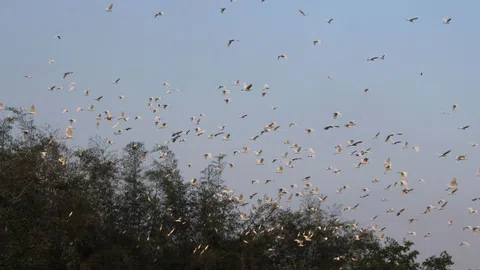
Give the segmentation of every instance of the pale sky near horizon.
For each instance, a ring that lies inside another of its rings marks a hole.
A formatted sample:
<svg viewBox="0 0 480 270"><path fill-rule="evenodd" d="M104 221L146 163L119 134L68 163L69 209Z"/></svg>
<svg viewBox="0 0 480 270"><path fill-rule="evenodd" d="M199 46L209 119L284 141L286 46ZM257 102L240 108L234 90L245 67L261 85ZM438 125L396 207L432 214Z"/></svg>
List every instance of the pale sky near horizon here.
<svg viewBox="0 0 480 270"><path fill-rule="evenodd" d="M204 153L226 153L236 167L225 171L228 186L237 194L267 193L273 195L280 188L296 183L295 192L303 190L303 177L310 176L312 185L328 196L327 202L353 206L360 203L357 210L343 213L344 218L357 220L365 226L387 227L385 235L414 241L423 258L447 250L456 262L454 269L479 269L480 236L462 228L467 225L480 226L480 214L470 214L467 208L480 209L480 199L473 203L472 198L480 197L480 177L475 177L480 161L480 149L471 147L471 143L480 143L478 93L480 63L477 12L480 2L472 1L351 1L278 0L196 1L55 0L41 1L7 1L0 2L0 16L3 56L0 65L0 103L15 107L36 105L38 124L47 123L63 131L68 125L68 119L75 118L74 139L67 142L71 146L86 146L90 136L98 135L116 141L115 147L120 148L132 140L143 141L150 147L167 140L172 132L191 129L186 143L168 145L178 157L185 180L200 176L198 172L207 164L203 157ZM304 158L280 175L271 161L288 151L290 160L294 155L285 140L316 149L316 158L308 158L305 150L300 156ZM368 164L358 169L352 167L361 159L348 154L353 150L345 147L350 139L364 141L358 149L372 148ZM103 120L99 129L95 128L97 114L109 109L116 118L122 111L131 119L114 129ZM415 190L403 197L398 186L385 192L385 186L399 180L398 171L407 171L409 186ZM147 108L148 98L158 96L172 107L154 114ZM403 132L395 139L409 142L409 150L383 141L389 132ZM206 131L203 136L195 137L189 117L198 116L205 112L199 126ZM255 142L247 139L256 135L273 120L280 125L279 131L266 133ZM232 134L229 142L222 141L221 136L209 141L207 135L218 132L219 125L226 125L225 132ZM428 205L438 206L440 198L449 202L444 210L422 215ZM231 84L236 80L253 84L253 92L244 92ZM447 196L446 188L455 175L458 179L458 193ZM154 129L154 115L161 115L168 129ZM264 166L257 166L253 152L263 149ZM219 84L230 90L231 103L226 105ZM390 156L394 170L385 176L383 163ZM233 156L232 151L249 145L250 153ZM324 170L329 166L343 170L338 176ZM344 153L334 156L336 144L344 145ZM369 197L360 199L364 186L372 190ZM114 130L134 128L120 136L113 136ZM271 87L265 97L260 96L265 82ZM341 128L325 131L322 127L337 123ZM452 148L452 154L445 159L436 156ZM385 59L367 63L367 58L384 55ZM347 183L351 188L337 195L336 190ZM354 119L357 126L347 129L343 125ZM465 152L468 160L458 162L454 159ZM344 115L334 121L331 114L337 110ZM60 91L48 92L50 86L65 87ZM66 90L72 81L76 82L76 91ZM442 24L442 18L452 17L451 24ZM399 218L394 214L403 207L407 209ZM468 241L472 247L458 247L462 241ZM408 218L419 218L415 224L409 226ZM288 54L288 59L276 60L279 54ZM111 13L104 11L112 2L114 6ZM259 179L261 184L252 186L251 179ZM407 231L417 231L417 237L407 235ZM274 183L263 185L265 179L274 179ZM145 118L140 121L132 120L137 114ZM154 14L160 11L166 14L155 19ZM63 72L75 72L63 80ZM378 132L382 132L378 140L370 139ZM419 16L413 24L405 19ZM453 104L461 104L454 113L451 108ZM308 137L306 127L316 130ZM227 48L229 39L239 40ZM417 154L411 146L418 146L422 149ZM83 96L84 89L89 89L90 97ZM388 208L395 208L395 213L386 214ZM93 103L95 112L85 110ZM380 183L371 183L374 177L380 178ZM179 87L180 92L164 93ZM288 127L290 122L297 122L297 127ZM76 107L82 107L85 111L76 113ZM458 127L472 125L462 132ZM302 16L297 9L302 9L308 16ZM319 39L321 43L313 47L313 41ZM374 223L368 219L379 214ZM428 231L433 235L429 238L423 238ZM118 85L111 82L120 77ZM104 95L100 103L94 100ZM190 161L194 168L186 169ZM388 196L389 202L380 201Z"/></svg>

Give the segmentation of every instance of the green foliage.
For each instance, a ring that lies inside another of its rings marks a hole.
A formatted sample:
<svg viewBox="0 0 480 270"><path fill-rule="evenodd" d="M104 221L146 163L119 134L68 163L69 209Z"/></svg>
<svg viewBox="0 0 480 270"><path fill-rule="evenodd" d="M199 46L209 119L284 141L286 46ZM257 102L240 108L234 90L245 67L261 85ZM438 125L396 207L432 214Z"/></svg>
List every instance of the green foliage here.
<svg viewBox="0 0 480 270"><path fill-rule="evenodd" d="M93 138L87 149L71 150L59 139L56 132L37 128L27 114L9 108L11 115L0 123L0 237L0 269L340 269L449 269L453 264L449 255L445 251L438 257L431 257L421 264L416 261L419 252L412 249L413 243L406 241L401 244L388 237L384 243L371 231L359 228L354 221L342 221L336 208L325 208L313 194L306 194L300 209L283 208L284 193L272 198L264 197L250 200L250 204L240 196L236 196L228 189L222 176L225 165L225 155L219 155L199 174L198 181L191 183L182 178L174 153L164 145L148 151L141 142L130 142L120 154L113 153L103 139Z"/></svg>
<svg viewBox="0 0 480 270"><path fill-rule="evenodd" d="M435 256L432 256L426 259L422 264L422 269L427 270L448 270L453 269L450 267L454 265L452 258L446 251L443 251L440 255L439 257Z"/></svg>

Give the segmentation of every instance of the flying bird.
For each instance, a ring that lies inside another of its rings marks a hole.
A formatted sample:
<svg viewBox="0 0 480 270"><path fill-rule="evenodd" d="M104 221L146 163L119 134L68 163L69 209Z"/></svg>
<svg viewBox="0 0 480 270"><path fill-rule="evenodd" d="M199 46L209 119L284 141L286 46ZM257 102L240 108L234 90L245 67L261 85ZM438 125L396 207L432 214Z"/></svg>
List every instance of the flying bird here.
<svg viewBox="0 0 480 270"><path fill-rule="evenodd" d="M73 72L65 72L63 76L63 80L64 79L69 75L73 74Z"/></svg>
<svg viewBox="0 0 480 270"><path fill-rule="evenodd" d="M230 47L233 42L235 41L239 42L239 40L232 39L230 40L229 41L227 45L227 47Z"/></svg>
<svg viewBox="0 0 480 270"><path fill-rule="evenodd" d="M302 16L306 16L309 14L304 13L301 9L297 10L300 12Z"/></svg>
<svg viewBox="0 0 480 270"><path fill-rule="evenodd" d="M445 152L444 153L439 155L439 157L445 157L453 150L449 150Z"/></svg>
<svg viewBox="0 0 480 270"><path fill-rule="evenodd" d="M36 108L34 104L32 104L30 108L29 114L32 115L36 115Z"/></svg>
<svg viewBox="0 0 480 270"><path fill-rule="evenodd" d="M73 137L73 133L72 126L68 126L66 130L66 135L67 139L72 139Z"/></svg>
<svg viewBox="0 0 480 270"><path fill-rule="evenodd" d="M106 7L106 12L112 12L113 6L113 4L109 4L111 5L107 8Z"/></svg>
<svg viewBox="0 0 480 270"><path fill-rule="evenodd" d="M379 60L379 59L383 60L385 59L385 55L381 55L383 56L378 57L380 56L370 57L372 58L367 58L367 61L372 61Z"/></svg>
<svg viewBox="0 0 480 270"><path fill-rule="evenodd" d="M334 128L338 128L341 126L335 125L329 125L325 127L324 126L324 130L328 130Z"/></svg>

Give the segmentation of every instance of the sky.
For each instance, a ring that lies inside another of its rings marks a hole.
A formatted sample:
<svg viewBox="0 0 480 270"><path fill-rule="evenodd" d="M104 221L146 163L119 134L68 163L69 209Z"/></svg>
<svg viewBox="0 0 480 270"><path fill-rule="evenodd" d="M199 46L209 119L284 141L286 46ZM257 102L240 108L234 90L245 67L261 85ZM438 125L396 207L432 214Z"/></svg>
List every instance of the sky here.
<svg viewBox="0 0 480 270"><path fill-rule="evenodd" d="M445 0L405 1L323 1L251 0L171 1L81 0L0 1L0 33L2 37L0 71L0 103L15 107L36 105L38 125L45 123L62 130L68 126L68 119L75 118L74 138L66 143L73 147L86 147L89 138L96 135L115 141L114 147L119 149L132 140L145 142L148 147L163 143L173 132L192 129L186 143L168 144L177 156L185 179L199 177L199 171L209 163L202 155L224 153L236 166L224 173L228 186L237 194L266 193L273 196L281 186L297 193L303 189L303 177L311 176L310 183L328 197L328 204L359 205L358 210L343 212L343 218L356 220L365 226L387 227L385 234L400 240L404 238L414 241L423 258L447 250L456 262L455 269L479 268L480 237L462 227L480 225L480 214L470 214L467 208L480 209L480 199L473 203L472 198L480 197L480 177L476 177L479 162L480 148L471 147L471 143L479 143L480 127L475 126L480 114L477 106L480 62L477 12L480 2L467 0L461 4ZM353 148L345 148L348 140L364 140L358 149L372 148L368 164L358 169L353 167L361 158L349 155ZM117 118L123 111L130 120L114 129L104 119L97 130L95 116L107 109ZM304 158L282 174L275 173L277 165L270 162L285 153ZM415 190L403 197L398 186L386 191L384 187L399 180L398 171L407 171L409 187ZM307 158L307 152L295 155L284 140L317 150L314 158ZM147 108L148 97L162 97L159 103L171 106L155 114ZM256 141L249 140L273 120L280 126L279 131L266 133ZM409 142L409 149L383 141L390 132L403 132L394 139ZM231 134L231 140L207 139L208 135L219 131L220 125L226 125L225 132ZM444 210L422 215L428 205L436 205L441 198L449 202ZM199 117L204 114L199 125L206 133L195 137L190 117ZM458 193L449 196L445 190L454 176L458 179ZM253 91L247 93L232 84L236 79L253 85ZM253 150L264 150L265 166L257 166ZM155 128L152 121L156 115L168 124L166 129ZM394 170L385 176L383 161L390 157ZM407 209L401 216L385 213L388 208ZM233 151L249 145L251 152L234 156ZM128 127L133 129L115 137L114 130ZM218 88L221 84L232 92L226 98ZM370 188L371 196L361 199L362 188ZM344 153L335 156L336 144L344 145ZM330 166L343 170L339 175L324 169ZM450 148L453 152L446 159L437 156ZM335 193L343 184L352 187L341 194ZM467 161L456 162L455 157L467 153ZM365 61L370 57L385 55L385 60ZM351 129L342 126L353 119L357 125ZM270 87L265 98L261 95L264 83ZM323 130L329 124L340 125L339 129ZM331 113L340 111L343 115L334 121ZM50 86L63 86L63 90L47 91ZM443 24L442 18L452 17L451 24ZM75 91L67 91L70 82L75 82ZM408 218L419 218L415 224L409 226ZM471 244L470 248L458 246L465 240ZM279 54L288 54L288 59L276 59ZM261 184L252 186L251 179L259 179ZM297 191L287 187L292 183L298 184ZM313 134L308 136L305 128L314 128ZM95 112L86 111L89 105L95 105ZM112 12L105 12L110 3L114 4ZM452 104L460 104L459 108L452 113ZM377 132L382 132L378 140L371 139ZM227 48L229 39L239 40ZM408 231L417 231L417 236L406 235ZM63 80L63 72L74 72ZM413 24L405 19L419 17ZM143 116L143 120L133 121L134 116ZM262 183L267 179L275 180L268 185ZM380 183L371 183L373 178L380 178ZM457 128L472 125L463 132ZM313 40L321 40L320 44L313 46ZM294 198L293 206L298 205L299 198ZM297 9L303 10L308 16L302 16ZM165 15L153 18L161 10ZM411 146L420 146L418 154ZM289 127L289 122L296 122L297 126ZM76 113L77 106L86 109ZM422 237L429 232L433 235L429 238ZM232 98L229 105L222 100ZM378 214L376 221L368 220ZM111 83L119 77L119 84ZM91 95L83 96L84 89ZM94 100L103 95L101 102Z"/></svg>

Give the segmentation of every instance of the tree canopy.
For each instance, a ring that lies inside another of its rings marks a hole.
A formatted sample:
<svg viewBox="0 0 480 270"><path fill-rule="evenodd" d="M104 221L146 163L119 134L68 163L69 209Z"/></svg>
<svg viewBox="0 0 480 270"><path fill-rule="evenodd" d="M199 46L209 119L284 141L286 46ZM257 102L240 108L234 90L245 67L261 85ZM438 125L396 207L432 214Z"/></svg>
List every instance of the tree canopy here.
<svg viewBox="0 0 480 270"><path fill-rule="evenodd" d="M120 153L113 151L108 143L99 138L92 138L88 147L83 149L71 149L60 139L57 132L47 128L38 128L28 116L10 108L12 115L0 122L0 240L0 269L7 269L383 269L449 269L453 264L451 256L445 252L418 263L419 252L413 249L413 243L405 240L399 242L371 229L360 228L356 222L342 220L338 206L327 206L317 199L313 190L304 196L302 205L298 208L288 207L286 192L282 190L273 198L258 196L256 203L246 203L243 195L236 195L227 187L222 175L225 166L224 155L215 156L209 165L200 172L198 178L188 182L183 179L174 154L166 145L148 149L142 142L132 142L126 145Z"/></svg>

